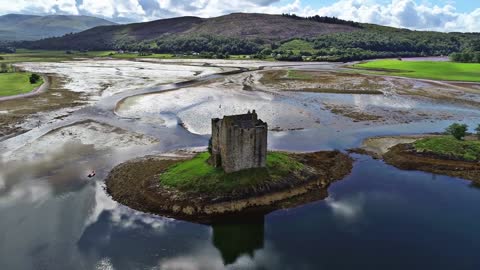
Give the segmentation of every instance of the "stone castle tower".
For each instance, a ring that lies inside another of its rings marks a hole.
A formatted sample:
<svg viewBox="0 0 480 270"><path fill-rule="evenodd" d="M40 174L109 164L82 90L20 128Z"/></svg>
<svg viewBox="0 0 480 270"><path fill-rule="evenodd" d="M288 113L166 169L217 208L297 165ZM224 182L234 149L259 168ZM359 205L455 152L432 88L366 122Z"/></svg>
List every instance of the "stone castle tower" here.
<svg viewBox="0 0 480 270"><path fill-rule="evenodd" d="M267 134L268 128L266 123L259 119L254 109L252 113L237 115L226 116L222 119L216 118L212 119L212 139L210 164L216 167L221 167L228 173L251 168L266 167L267 143Z"/></svg>

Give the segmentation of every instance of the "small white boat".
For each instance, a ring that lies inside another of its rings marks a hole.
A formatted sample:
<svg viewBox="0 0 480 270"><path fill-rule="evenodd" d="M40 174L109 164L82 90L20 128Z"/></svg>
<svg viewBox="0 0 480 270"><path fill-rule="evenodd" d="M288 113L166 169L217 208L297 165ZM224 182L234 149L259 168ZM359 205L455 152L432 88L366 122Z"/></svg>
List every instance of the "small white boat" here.
<svg viewBox="0 0 480 270"><path fill-rule="evenodd" d="M88 173L88 178L93 178L96 174L94 170L92 170L92 171L89 175Z"/></svg>

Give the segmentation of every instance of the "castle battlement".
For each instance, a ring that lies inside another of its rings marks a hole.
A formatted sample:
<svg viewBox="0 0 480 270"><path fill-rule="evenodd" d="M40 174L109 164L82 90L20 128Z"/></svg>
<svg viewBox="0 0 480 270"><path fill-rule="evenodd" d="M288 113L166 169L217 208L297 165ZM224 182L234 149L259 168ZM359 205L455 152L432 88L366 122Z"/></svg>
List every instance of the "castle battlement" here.
<svg viewBox="0 0 480 270"><path fill-rule="evenodd" d="M266 123L259 119L255 111L246 114L226 116L222 119L216 118L212 119L212 135L211 156L210 163L216 167L222 167L226 173L252 168L266 167L267 143L267 137L268 127Z"/></svg>

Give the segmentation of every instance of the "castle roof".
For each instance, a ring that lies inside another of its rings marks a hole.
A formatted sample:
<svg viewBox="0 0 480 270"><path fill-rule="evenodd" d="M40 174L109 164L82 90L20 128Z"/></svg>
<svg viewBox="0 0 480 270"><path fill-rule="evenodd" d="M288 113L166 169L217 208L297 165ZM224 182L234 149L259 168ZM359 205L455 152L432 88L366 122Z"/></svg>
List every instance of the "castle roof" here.
<svg viewBox="0 0 480 270"><path fill-rule="evenodd" d="M237 126L241 128L254 128L258 126L261 126L265 124L261 119L260 121L254 109L253 112L249 112L246 114L232 115L228 116L224 116L223 121L228 124L232 126Z"/></svg>

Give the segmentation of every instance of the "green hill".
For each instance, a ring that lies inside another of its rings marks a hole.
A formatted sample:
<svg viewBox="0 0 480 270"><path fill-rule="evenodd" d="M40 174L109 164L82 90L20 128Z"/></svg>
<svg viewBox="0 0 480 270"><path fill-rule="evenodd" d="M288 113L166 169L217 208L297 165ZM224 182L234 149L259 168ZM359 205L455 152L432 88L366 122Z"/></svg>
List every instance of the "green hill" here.
<svg viewBox="0 0 480 270"><path fill-rule="evenodd" d="M182 54L192 54L201 53L201 57L213 57L222 58L232 54L239 55L249 54L259 58L274 57L278 60L295 61L305 60L310 61L346 61L381 58L420 56L439 56L468 50L480 42L480 33L449 33L426 31L418 31L345 21L336 18L315 16L307 18L284 14L280 15L235 13L213 18L181 17L134 24L105 26L96 27L79 33L18 44L16 46L31 49L62 50L122 50L161 53Z"/></svg>
<svg viewBox="0 0 480 270"><path fill-rule="evenodd" d="M18 41L19 40L36 40L49 37L60 36L70 33L77 33L101 25L113 25L114 23L106 20L94 17L86 16L53 15L49 16L24 15L20 14L9 14L0 16L0 40Z"/></svg>
<svg viewBox="0 0 480 270"><path fill-rule="evenodd" d="M292 37L305 38L313 38L323 34L341 32L347 32L359 30L359 28L346 25L322 23L308 20L297 20L284 16L278 15L234 13L229 15L206 19L195 17L182 17L166 19L143 23L98 27L79 33L58 38L52 38L30 43L23 44L26 48L37 49L80 49L99 50L123 48L141 49L147 47L156 48L152 44L161 39L170 38L179 38L183 44L186 39L197 39L201 37L214 37L253 41L258 44L263 43L278 42Z"/></svg>

